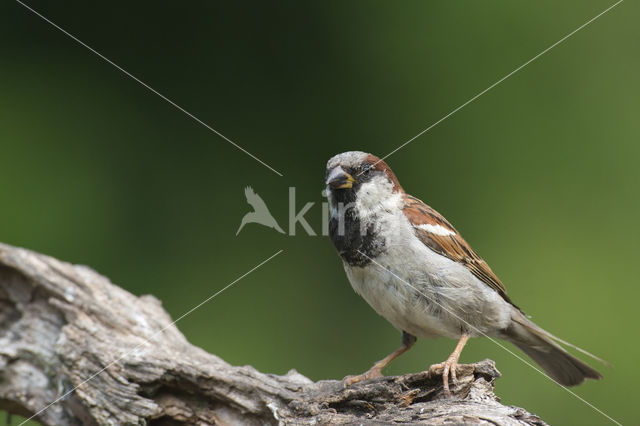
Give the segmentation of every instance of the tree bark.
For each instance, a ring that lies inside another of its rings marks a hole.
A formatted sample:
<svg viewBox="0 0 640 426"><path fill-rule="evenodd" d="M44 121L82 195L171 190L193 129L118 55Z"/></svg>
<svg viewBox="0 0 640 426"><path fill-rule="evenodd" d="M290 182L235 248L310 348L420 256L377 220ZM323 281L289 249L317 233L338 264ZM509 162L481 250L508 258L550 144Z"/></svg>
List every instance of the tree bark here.
<svg viewBox="0 0 640 426"><path fill-rule="evenodd" d="M236 367L188 343L154 296L135 297L86 266L73 265L28 250L0 244L0 409L35 419L45 425L217 425L410 423L447 424L544 425L540 419L521 408L501 405L493 392L494 381L500 376L492 360L462 366L451 399L444 396L440 377L430 377L425 373L375 379L345 387L341 381L329 380L314 382L293 370L282 376L262 373L249 366Z"/></svg>

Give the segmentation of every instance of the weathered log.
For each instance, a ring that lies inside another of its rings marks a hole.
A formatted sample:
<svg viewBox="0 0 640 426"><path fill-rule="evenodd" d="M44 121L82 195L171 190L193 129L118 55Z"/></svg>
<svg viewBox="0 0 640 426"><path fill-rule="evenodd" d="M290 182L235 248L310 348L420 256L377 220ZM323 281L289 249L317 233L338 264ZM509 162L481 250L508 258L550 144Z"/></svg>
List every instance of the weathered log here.
<svg viewBox="0 0 640 426"><path fill-rule="evenodd" d="M446 424L543 425L540 419L521 408L501 405L493 392L494 382L500 375L492 361L488 360L462 367L451 398L444 396L440 377L430 377L425 373L375 379L345 387L342 381L329 380L314 382L293 370L283 376L261 373L250 366L236 367L190 344L175 326L156 298L148 295L137 298L86 266L73 265L28 250L0 244L0 408L36 420L46 425L115 425L132 424L177 425L181 424L214 425L413 423Z"/></svg>

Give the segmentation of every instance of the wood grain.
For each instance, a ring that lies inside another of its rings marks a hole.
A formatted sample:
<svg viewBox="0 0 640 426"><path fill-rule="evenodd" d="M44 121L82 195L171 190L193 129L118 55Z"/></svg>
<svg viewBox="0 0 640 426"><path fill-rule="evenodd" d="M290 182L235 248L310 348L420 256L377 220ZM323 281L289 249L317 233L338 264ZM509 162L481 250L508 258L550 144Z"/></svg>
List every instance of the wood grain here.
<svg viewBox="0 0 640 426"><path fill-rule="evenodd" d="M341 381L329 380L314 382L293 370L282 376L262 373L250 366L232 366L218 357L190 344L174 325L158 299L149 295L136 297L86 266L74 265L28 250L0 244L0 409L28 417L39 413L35 419L46 425L244 425L379 424L402 423L429 424L544 425L540 419L521 408L501 405L493 392L494 382L500 375L491 360L463 366L451 400L444 397L440 378L421 373L370 380L346 388Z"/></svg>

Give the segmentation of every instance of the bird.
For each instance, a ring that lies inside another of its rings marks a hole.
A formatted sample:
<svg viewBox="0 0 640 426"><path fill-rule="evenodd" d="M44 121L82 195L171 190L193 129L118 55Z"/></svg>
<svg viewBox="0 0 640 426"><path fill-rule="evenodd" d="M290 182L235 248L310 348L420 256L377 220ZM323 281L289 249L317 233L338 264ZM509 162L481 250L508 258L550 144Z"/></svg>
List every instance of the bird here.
<svg viewBox="0 0 640 426"><path fill-rule="evenodd" d="M565 350L559 343L565 344L606 364L603 360L549 333L532 322L507 294L505 287L489 266L441 214L417 198L406 193L389 166L375 155L359 151L349 151L333 156L327 164L325 181L330 213L329 235L342 260L347 277L354 290L378 313L402 333L402 345L363 374L345 377L346 385L382 376L382 371L389 363L412 347L418 338L445 337L458 340L455 349L444 362L432 365L428 371L430 375L442 374L444 393L450 397L449 376L455 385L457 381L456 371L461 352L469 338L482 336L507 340L519 348L531 358L557 383L564 386L575 386L587 379L601 379L600 373Z"/></svg>
<svg viewBox="0 0 640 426"><path fill-rule="evenodd" d="M257 223L274 229L279 232L284 234L284 232L271 214L263 199L248 185L245 189L245 196L248 203L255 211L245 214L237 231L236 236L240 233L241 229L248 223Z"/></svg>

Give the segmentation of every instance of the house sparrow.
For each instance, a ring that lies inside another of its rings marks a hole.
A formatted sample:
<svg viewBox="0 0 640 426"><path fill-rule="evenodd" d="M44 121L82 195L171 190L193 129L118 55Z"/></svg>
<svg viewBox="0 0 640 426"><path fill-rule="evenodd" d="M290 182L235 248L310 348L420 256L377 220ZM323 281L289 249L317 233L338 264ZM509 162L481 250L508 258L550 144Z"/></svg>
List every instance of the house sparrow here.
<svg viewBox="0 0 640 426"><path fill-rule="evenodd" d="M459 356L468 339L479 335L497 337L512 342L542 367L553 380L564 386L578 385L586 379L601 379L601 375L585 363L571 355L556 342L566 343L532 323L507 295L505 288L496 275L443 216L421 201L405 192L394 174L384 161L371 154L354 151L339 154L328 160L326 183L331 215L329 226L330 236L342 259L347 276L353 288L378 313L402 331L402 346L361 375L347 377L347 384L380 376L382 369L413 345L418 337L447 337L459 340L454 352L442 363L430 366L429 373L442 370L444 392L449 395L449 374L455 384Z"/></svg>

